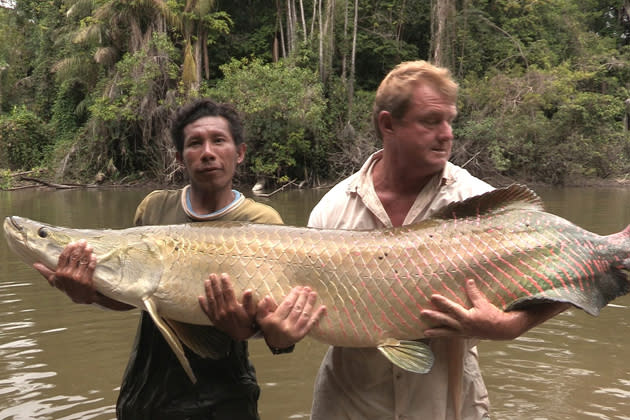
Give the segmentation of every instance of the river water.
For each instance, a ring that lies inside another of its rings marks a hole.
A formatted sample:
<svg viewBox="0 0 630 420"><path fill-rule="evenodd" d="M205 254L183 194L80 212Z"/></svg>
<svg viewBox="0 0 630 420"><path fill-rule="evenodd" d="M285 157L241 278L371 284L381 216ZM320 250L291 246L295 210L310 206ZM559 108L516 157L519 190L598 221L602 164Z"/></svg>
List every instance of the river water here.
<svg viewBox="0 0 630 420"><path fill-rule="evenodd" d="M3 238L0 242L0 419L100 419L115 419L114 404L135 333L138 311L119 313L74 304L64 295L49 286L41 276L16 258L8 249ZM480 361L491 400L493 419L630 419L630 366L627 355L630 344L630 297L618 298L597 317L592 317L576 309L562 314L513 341L479 343ZM89 228L121 228L130 226L135 207L148 190L28 190L0 193L0 216L18 215L58 225ZM308 338L290 355L272 356L260 340L251 342L251 352L262 390L260 412L263 420L309 418L313 380L326 347ZM610 234L623 229L630 221L630 190L617 188L604 189L584 188L561 189L537 188L548 210L598 234ZM278 210L288 224L304 225L309 212L324 190L280 192L266 201Z"/></svg>

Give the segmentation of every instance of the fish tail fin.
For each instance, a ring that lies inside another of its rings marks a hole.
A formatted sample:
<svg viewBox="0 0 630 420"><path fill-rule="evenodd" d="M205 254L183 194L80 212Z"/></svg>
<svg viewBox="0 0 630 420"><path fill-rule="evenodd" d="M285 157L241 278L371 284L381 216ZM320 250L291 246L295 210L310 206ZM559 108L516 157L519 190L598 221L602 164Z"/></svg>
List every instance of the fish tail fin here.
<svg viewBox="0 0 630 420"><path fill-rule="evenodd" d="M434 360L434 354L426 343L419 341L408 341L388 340L377 346L378 350L389 360L395 365L405 370L415 373L426 373L432 368Z"/></svg>
<svg viewBox="0 0 630 420"><path fill-rule="evenodd" d="M612 271L606 276L604 276L604 281L601 287L604 298L603 306L615 298L626 294L630 292L630 224L624 229L617 233L606 236L607 241L615 251L615 255L624 255L621 257L615 258L611 265Z"/></svg>

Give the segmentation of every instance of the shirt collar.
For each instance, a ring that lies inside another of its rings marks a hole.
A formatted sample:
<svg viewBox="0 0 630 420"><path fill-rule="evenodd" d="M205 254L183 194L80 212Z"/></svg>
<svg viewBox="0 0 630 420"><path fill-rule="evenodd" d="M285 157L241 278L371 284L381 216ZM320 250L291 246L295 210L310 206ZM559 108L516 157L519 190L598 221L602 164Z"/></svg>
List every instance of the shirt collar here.
<svg viewBox="0 0 630 420"><path fill-rule="evenodd" d="M181 196L182 206L186 214L194 221L206 221L218 219L241 204L246 199L238 190L232 190L234 197L233 201L221 209L211 213L205 214L197 214L192 208L190 200L190 185L187 185L183 190Z"/></svg>
<svg viewBox="0 0 630 420"><path fill-rule="evenodd" d="M357 175L348 185L347 193L360 193L369 185L373 185L371 177L373 167L376 162L382 158L383 150L382 148L369 157L362 166ZM439 176L440 180L440 186L444 186L452 184L455 180L453 172L454 165L450 162L447 162L442 172Z"/></svg>

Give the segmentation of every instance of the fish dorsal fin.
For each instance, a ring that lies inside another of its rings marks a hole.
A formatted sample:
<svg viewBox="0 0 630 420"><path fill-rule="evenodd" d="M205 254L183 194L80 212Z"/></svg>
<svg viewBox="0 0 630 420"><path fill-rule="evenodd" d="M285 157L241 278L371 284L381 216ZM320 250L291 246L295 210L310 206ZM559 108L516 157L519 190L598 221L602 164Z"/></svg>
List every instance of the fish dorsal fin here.
<svg viewBox="0 0 630 420"><path fill-rule="evenodd" d="M543 207L542 201L536 193L524 185L513 184L507 187L501 188L476 196L467 199L463 201L452 203L445 207L431 217L433 218L442 219L452 219L478 216L508 209L526 209L542 211Z"/></svg>
<svg viewBox="0 0 630 420"><path fill-rule="evenodd" d="M230 354L232 340L228 335L211 326L205 325L195 325L180 322L168 319L167 322L180 340L195 353L201 357L205 358L220 359L225 357Z"/></svg>

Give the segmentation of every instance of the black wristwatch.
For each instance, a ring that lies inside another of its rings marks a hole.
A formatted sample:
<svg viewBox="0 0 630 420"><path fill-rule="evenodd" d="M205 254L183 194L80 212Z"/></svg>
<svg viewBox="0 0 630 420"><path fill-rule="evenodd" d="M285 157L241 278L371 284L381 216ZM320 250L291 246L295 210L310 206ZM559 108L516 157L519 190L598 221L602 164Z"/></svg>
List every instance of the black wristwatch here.
<svg viewBox="0 0 630 420"><path fill-rule="evenodd" d="M295 344L294 344L290 346L285 348L279 348L268 346L272 354L276 355L290 353L294 352Z"/></svg>

